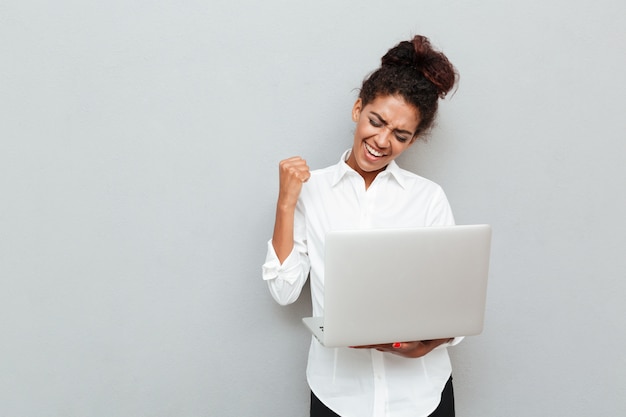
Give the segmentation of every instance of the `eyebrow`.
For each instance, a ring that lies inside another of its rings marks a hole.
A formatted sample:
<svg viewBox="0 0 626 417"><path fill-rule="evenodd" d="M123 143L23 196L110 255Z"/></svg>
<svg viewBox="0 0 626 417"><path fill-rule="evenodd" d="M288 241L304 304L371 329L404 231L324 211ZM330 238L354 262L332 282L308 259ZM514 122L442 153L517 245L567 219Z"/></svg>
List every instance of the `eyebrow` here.
<svg viewBox="0 0 626 417"><path fill-rule="evenodd" d="M385 125L386 126L388 126L389 123L379 114L373 111L370 112L370 113L377 117L381 123ZM397 133L411 135L411 137L414 133L411 132L403 129L396 129L398 128L394 129Z"/></svg>

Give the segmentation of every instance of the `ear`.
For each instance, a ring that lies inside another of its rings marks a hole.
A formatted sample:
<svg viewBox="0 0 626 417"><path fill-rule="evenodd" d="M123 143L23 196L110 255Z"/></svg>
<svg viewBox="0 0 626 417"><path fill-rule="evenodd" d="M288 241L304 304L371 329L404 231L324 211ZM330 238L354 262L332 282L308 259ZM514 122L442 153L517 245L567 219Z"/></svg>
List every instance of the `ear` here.
<svg viewBox="0 0 626 417"><path fill-rule="evenodd" d="M358 98L355 103L352 110L352 119L354 122L358 122L362 109L362 102L361 98Z"/></svg>

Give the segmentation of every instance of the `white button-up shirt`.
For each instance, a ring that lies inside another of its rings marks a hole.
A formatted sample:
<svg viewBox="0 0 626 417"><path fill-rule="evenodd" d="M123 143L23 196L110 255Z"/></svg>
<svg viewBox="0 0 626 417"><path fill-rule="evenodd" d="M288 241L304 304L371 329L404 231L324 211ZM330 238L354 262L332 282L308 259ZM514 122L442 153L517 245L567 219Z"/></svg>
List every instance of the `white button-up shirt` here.
<svg viewBox="0 0 626 417"><path fill-rule="evenodd" d="M296 210L294 234L294 249L281 265L273 249L272 242L268 242L267 258L263 268L263 279L267 281L272 295L278 303L285 305L296 301L310 272L313 316L323 316L324 251L325 235L330 230L375 228L439 226L454 224L454 218L443 190L433 182L402 169L393 161L378 175L366 191L363 178L345 163L350 151L346 151L338 164L324 169L312 171L310 179L303 186ZM321 401L342 417L413 417L428 416L439 404L441 392L451 373L451 366L446 346L450 344L440 346L422 358L406 358L372 349L326 348L312 337L307 370L307 379L312 390ZM376 248L372 248L371 257L376 256ZM451 344L460 342L458 337Z"/></svg>

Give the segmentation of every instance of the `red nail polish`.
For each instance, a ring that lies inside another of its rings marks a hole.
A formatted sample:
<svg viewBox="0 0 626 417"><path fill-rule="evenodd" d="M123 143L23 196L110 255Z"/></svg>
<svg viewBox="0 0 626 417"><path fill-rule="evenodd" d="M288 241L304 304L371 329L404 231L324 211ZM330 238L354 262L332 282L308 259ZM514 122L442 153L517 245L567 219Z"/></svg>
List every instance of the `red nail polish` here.
<svg viewBox="0 0 626 417"><path fill-rule="evenodd" d="M392 347L395 348L399 348L401 347L401 343L400 342L396 342L392 344Z"/></svg>

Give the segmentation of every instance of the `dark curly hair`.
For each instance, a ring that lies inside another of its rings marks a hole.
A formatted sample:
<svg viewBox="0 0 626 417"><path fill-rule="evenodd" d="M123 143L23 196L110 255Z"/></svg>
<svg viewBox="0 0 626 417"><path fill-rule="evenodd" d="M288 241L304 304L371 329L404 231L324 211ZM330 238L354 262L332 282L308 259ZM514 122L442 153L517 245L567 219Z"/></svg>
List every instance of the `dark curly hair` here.
<svg viewBox="0 0 626 417"><path fill-rule="evenodd" d="M381 59L381 67L369 75L364 81L359 96L364 107L379 96L398 95L418 110L421 118L420 123L414 135L416 137L431 128L434 122L438 107L438 98L444 98L457 82L458 74L455 68L443 53L434 49L426 37L417 35L410 41L403 41L388 51Z"/></svg>

